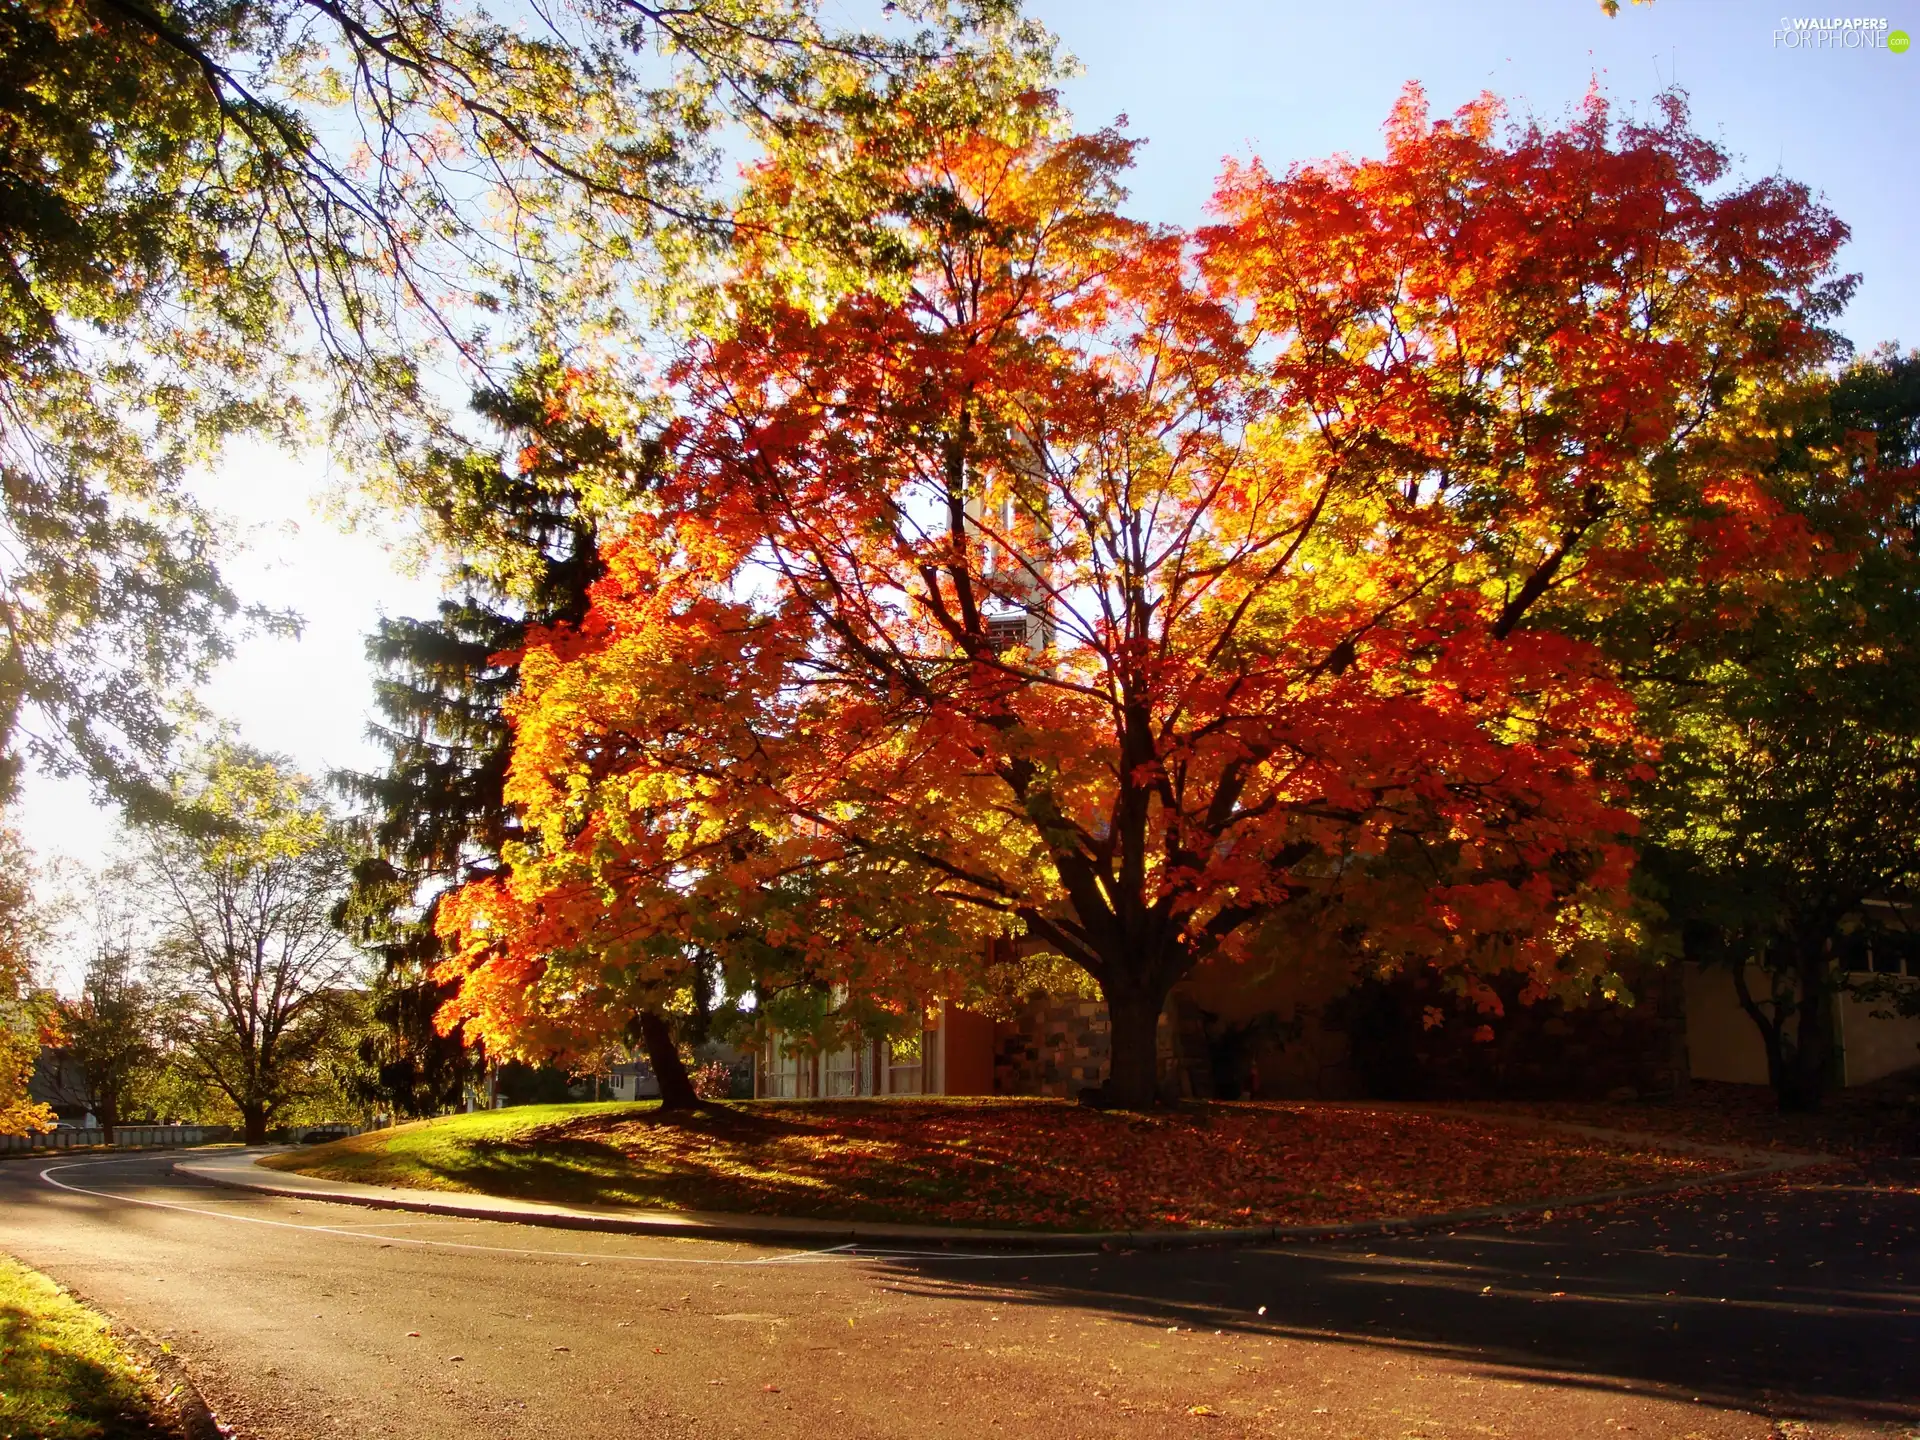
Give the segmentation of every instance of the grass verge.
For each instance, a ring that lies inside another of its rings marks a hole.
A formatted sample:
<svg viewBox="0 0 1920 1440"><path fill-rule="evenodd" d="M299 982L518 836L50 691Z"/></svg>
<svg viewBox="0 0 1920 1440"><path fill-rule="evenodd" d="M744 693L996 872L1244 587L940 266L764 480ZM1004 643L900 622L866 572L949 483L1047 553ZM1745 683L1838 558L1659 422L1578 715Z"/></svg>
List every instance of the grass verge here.
<svg viewBox="0 0 1920 1440"><path fill-rule="evenodd" d="M144 1368L113 1338L106 1320L73 1299L46 1277L0 1255L0 1440L171 1440L180 1433L153 1398Z"/></svg>
<svg viewBox="0 0 1920 1440"><path fill-rule="evenodd" d="M1099 1112L1058 1100L738 1102L677 1119L644 1104L527 1107L425 1121L270 1158L269 1166L324 1178L561 1202L852 1219L1089 1230L1243 1226L1372 1220L1596 1193L1721 1172L1735 1163L1514 1126L1468 1116L1354 1106L1261 1102L1204 1104L1153 1114Z"/></svg>

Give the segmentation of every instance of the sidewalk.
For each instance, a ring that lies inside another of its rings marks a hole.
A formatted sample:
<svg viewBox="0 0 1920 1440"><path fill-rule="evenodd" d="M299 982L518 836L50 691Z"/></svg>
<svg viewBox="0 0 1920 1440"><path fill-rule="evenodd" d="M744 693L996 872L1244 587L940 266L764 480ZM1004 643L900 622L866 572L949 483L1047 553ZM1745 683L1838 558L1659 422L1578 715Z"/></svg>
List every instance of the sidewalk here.
<svg viewBox="0 0 1920 1440"><path fill-rule="evenodd" d="M274 1151L246 1150L176 1162L172 1168L178 1173L223 1186L284 1197L461 1218L613 1233L813 1246L959 1245L1017 1250L1157 1249L1239 1245L1410 1232L1522 1218L1540 1213L1700 1189L1833 1162L1832 1156L1751 1150L1515 1117L1500 1117L1521 1127L1563 1130L1597 1138L1632 1141L1647 1148L1717 1156L1740 1163L1734 1170L1594 1194L1550 1197L1511 1205L1365 1221L1307 1225L1175 1230L1076 1232L988 1229L707 1212L576 1207L468 1193L440 1192L323 1179L256 1166L256 1158Z"/></svg>

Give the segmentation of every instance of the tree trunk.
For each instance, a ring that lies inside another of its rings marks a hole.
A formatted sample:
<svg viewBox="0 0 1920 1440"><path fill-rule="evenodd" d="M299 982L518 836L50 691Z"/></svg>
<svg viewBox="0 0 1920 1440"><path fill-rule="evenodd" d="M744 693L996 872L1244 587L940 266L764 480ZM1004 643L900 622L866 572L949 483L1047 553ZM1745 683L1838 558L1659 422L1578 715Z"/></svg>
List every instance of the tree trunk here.
<svg viewBox="0 0 1920 1440"><path fill-rule="evenodd" d="M1125 1109L1139 1109L1152 1107L1159 1099L1157 1040L1158 1023L1165 1004L1165 988L1104 985L1110 1025L1110 1068L1102 1097L1107 1105Z"/></svg>
<svg viewBox="0 0 1920 1440"><path fill-rule="evenodd" d="M1820 1107L1830 1080L1835 1057L1833 995L1828 982L1829 961L1822 946L1820 953L1804 958L1797 967L1800 993L1792 1044L1788 1045L1783 1024L1777 1052L1769 1054L1770 1074L1779 1108L1784 1111L1811 1111Z"/></svg>
<svg viewBox="0 0 1920 1440"><path fill-rule="evenodd" d="M660 1108L664 1111L690 1111L698 1108L699 1101L666 1021L657 1011L645 1010L638 1015L642 1041L661 1092Z"/></svg>
<svg viewBox="0 0 1920 1440"><path fill-rule="evenodd" d="M96 1116L106 1145L114 1144L118 1123L118 1111L117 1100L104 1096L96 1111Z"/></svg>
<svg viewBox="0 0 1920 1440"><path fill-rule="evenodd" d="M249 1146L257 1146L267 1143L267 1124L268 1116L266 1108L261 1106L250 1106L242 1108L244 1143Z"/></svg>

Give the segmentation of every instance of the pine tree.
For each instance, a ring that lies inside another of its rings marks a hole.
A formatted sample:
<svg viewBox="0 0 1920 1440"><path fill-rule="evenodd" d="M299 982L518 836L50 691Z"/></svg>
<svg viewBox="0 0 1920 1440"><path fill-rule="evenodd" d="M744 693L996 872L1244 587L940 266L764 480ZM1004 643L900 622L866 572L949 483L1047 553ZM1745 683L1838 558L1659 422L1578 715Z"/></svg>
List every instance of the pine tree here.
<svg viewBox="0 0 1920 1440"><path fill-rule="evenodd" d="M429 976L441 950L434 928L439 898L460 885L498 872L503 847L519 836L519 825L503 796L511 737L504 710L518 680L514 658L530 627L578 620L586 613L588 589L600 573L595 516L609 497L633 495L654 463L635 414L595 403L577 392L579 377L550 360L524 370L507 388L477 392L471 408L500 438L498 444L437 456L445 496L442 533L459 536L463 546L435 617L384 619L366 644L379 675L372 737L390 756L384 773L342 773L337 783L362 806L363 847L342 921L384 963L373 1010L383 1030L361 1045L364 1097L408 1115L431 1114L456 1104L477 1060L459 1030L441 1036L433 1022L447 989Z"/></svg>

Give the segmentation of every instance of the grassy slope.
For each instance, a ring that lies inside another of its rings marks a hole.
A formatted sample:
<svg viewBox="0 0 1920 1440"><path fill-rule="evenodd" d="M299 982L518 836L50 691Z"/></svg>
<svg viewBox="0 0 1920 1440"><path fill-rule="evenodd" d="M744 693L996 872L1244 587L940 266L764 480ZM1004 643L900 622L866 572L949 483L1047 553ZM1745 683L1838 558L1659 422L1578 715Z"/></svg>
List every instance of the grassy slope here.
<svg viewBox="0 0 1920 1440"><path fill-rule="evenodd" d="M653 1112L655 1103L604 1102L595 1104L532 1105L418 1121L329 1143L270 1156L260 1162L267 1166L330 1179L448 1191L487 1193L568 1203L657 1204L658 1196L619 1184L618 1166L607 1155L570 1153L568 1147L526 1146L524 1136L530 1131L585 1115Z"/></svg>
<svg viewBox="0 0 1920 1440"><path fill-rule="evenodd" d="M1729 1168L1720 1162L1646 1152L1608 1142L1539 1134L1465 1117L1312 1105L1202 1105L1157 1115L1102 1114L1057 1101L900 1101L739 1103L670 1122L646 1104L528 1107L427 1121L276 1156L267 1164L319 1177L429 1189L478 1192L568 1203L1077 1229L1313 1222L1439 1212L1552 1196L1594 1193Z"/></svg>
<svg viewBox="0 0 1920 1440"><path fill-rule="evenodd" d="M104 1319L74 1301L47 1278L0 1255L0 1440L157 1440L177 1433L153 1405L137 1363L115 1342Z"/></svg>

